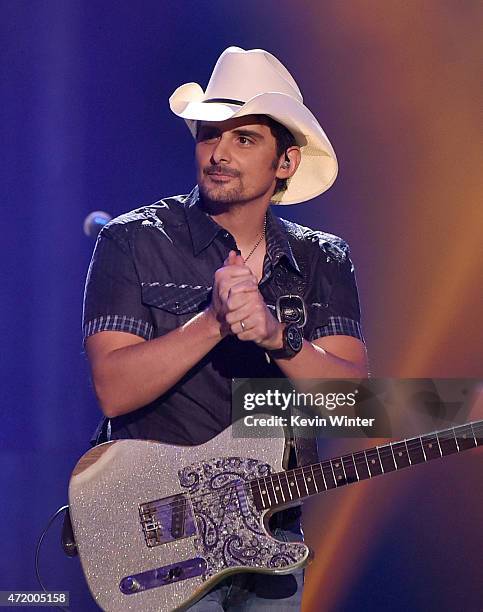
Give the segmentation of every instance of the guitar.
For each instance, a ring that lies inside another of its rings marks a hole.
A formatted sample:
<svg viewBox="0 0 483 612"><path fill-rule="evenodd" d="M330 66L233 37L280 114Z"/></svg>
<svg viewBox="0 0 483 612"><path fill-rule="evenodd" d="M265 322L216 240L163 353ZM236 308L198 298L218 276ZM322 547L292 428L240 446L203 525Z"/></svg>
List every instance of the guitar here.
<svg viewBox="0 0 483 612"><path fill-rule="evenodd" d="M193 447L175 446L144 440L118 440L104 443L88 451L77 463L69 484L70 514L82 566L91 594L102 609L108 611L138 610L144 612L183 610L197 601L218 582L231 574L246 571L285 574L304 566L310 558L310 549L301 542L281 542L273 537L268 528L268 519L274 512L299 504L305 498L348 484L483 445L483 421L476 422L342 456L311 465L284 471L281 466L285 443L282 431L279 438L235 439L230 427L205 444Z"/></svg>

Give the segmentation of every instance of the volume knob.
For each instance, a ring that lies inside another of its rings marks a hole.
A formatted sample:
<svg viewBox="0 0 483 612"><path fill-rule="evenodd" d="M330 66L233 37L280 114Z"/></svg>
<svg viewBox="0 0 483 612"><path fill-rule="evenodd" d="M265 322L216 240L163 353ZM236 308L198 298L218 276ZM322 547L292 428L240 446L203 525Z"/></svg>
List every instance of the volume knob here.
<svg viewBox="0 0 483 612"><path fill-rule="evenodd" d="M127 593L132 593L137 591L142 587L139 583L135 578L131 577L125 577L121 582L120 587L122 592Z"/></svg>

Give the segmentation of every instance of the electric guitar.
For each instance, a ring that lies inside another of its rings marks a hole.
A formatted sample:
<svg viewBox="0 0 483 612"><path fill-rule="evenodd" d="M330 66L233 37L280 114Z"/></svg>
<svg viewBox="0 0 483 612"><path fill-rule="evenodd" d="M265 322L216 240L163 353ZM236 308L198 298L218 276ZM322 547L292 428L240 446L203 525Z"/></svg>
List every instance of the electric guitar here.
<svg viewBox="0 0 483 612"><path fill-rule="evenodd" d="M197 601L218 582L231 574L245 571L285 574L305 565L310 557L309 548L304 543L279 541L272 536L267 526L269 516L284 508L300 504L303 499L341 486L483 445L483 420L468 424L342 456L311 465L284 471L281 467L285 444L282 430L279 438L236 439L229 428L207 443L195 447L175 446L144 440L120 440L104 443L88 451L77 463L69 484L70 514L83 570L93 598L103 610L155 612L185 609Z"/></svg>

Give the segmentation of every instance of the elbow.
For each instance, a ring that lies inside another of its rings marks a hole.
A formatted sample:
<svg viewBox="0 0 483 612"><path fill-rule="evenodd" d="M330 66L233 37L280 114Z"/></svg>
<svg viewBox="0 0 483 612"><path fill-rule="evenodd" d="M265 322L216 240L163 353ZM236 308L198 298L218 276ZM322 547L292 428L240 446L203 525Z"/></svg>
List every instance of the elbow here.
<svg viewBox="0 0 483 612"><path fill-rule="evenodd" d="M98 398L98 402L104 416L108 418L114 418L122 414L116 405L108 401L105 401Z"/></svg>
<svg viewBox="0 0 483 612"><path fill-rule="evenodd" d="M356 378L361 378L365 379L370 377L369 371L368 364L362 364L364 365L357 364L356 366L355 364L356 374Z"/></svg>
<svg viewBox="0 0 483 612"><path fill-rule="evenodd" d="M98 376L93 375L93 385L98 404L105 417L112 418L119 416L124 412L118 398L114 390L114 386L105 382Z"/></svg>

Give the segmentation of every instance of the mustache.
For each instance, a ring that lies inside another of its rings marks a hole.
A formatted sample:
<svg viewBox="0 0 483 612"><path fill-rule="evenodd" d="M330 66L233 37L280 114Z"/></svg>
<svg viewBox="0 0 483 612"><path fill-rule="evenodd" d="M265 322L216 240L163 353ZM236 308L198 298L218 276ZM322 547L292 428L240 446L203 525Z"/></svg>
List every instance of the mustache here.
<svg viewBox="0 0 483 612"><path fill-rule="evenodd" d="M220 174L233 177L240 177L240 172L236 170L232 169L219 165L211 165L204 168L203 171L204 174Z"/></svg>

